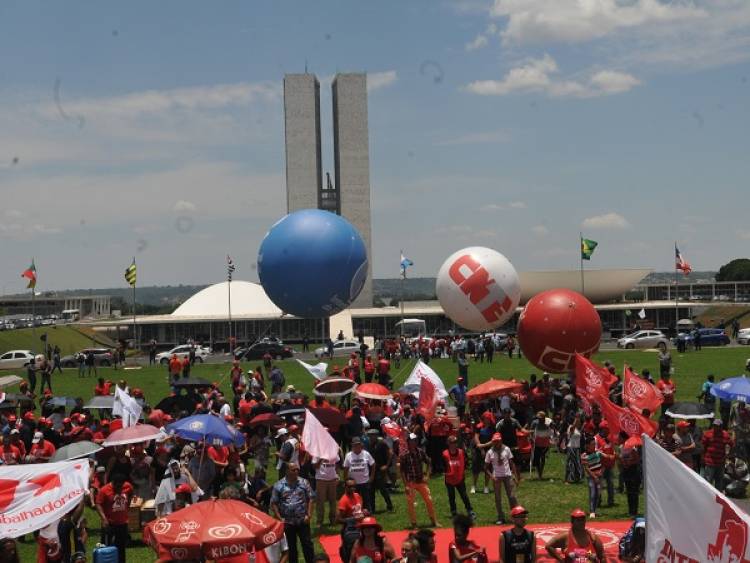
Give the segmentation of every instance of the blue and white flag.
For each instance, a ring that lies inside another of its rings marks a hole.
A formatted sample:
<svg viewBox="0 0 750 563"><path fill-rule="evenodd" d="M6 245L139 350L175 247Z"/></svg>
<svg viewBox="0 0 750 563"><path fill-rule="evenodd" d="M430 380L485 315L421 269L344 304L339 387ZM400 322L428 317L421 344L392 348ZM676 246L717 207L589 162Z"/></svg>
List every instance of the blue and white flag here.
<svg viewBox="0 0 750 563"><path fill-rule="evenodd" d="M409 266L413 266L413 261L409 259L404 256L403 251L401 251L400 270L402 278L406 278L406 273L407 269Z"/></svg>

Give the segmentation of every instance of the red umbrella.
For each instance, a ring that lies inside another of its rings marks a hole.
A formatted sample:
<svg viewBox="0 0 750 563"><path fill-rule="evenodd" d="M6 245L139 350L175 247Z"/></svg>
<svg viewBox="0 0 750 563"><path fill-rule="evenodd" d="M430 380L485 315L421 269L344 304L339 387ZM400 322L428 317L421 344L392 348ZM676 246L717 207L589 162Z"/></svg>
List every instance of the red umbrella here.
<svg viewBox="0 0 750 563"><path fill-rule="evenodd" d="M391 391L385 386L375 383L364 383L366 384L359 385L355 391L356 395L362 398L366 398L376 400L385 400L391 396Z"/></svg>
<svg viewBox="0 0 750 563"><path fill-rule="evenodd" d="M269 426L279 425L283 424L284 420L280 417L274 413L263 413L256 416L250 420L249 424L250 428L262 425L271 425Z"/></svg>
<svg viewBox="0 0 750 563"><path fill-rule="evenodd" d="M157 428L148 424L137 424L137 425L117 430L111 433L103 443L103 447L108 447L113 446L144 442L160 438L166 438L166 435Z"/></svg>
<svg viewBox="0 0 750 563"><path fill-rule="evenodd" d="M491 379L473 388L467 392L467 398L471 401L480 401L490 399L520 391L523 387L521 382L509 381Z"/></svg>
<svg viewBox="0 0 750 563"><path fill-rule="evenodd" d="M314 387L314 393L318 395L337 396L343 396L352 392L357 386L355 382L347 378L332 376L322 380Z"/></svg>
<svg viewBox="0 0 750 563"><path fill-rule="evenodd" d="M315 407L309 404L307 408L320 422L323 425L334 431L338 429L341 426L347 423L346 417L338 409L330 407Z"/></svg>
<svg viewBox="0 0 750 563"><path fill-rule="evenodd" d="M148 523L143 534L144 541L154 549L162 560L174 560L197 559L203 557L209 560L214 560L240 556L250 553L254 550L261 550L281 540L284 533L284 524L261 511L239 501L233 500L208 500L191 505L167 516Z"/></svg>

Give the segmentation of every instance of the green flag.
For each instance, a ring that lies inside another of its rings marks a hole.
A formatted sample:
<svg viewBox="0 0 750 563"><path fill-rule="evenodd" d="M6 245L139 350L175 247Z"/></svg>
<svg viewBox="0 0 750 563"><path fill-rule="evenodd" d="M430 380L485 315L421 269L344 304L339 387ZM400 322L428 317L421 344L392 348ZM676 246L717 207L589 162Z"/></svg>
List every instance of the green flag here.
<svg viewBox="0 0 750 563"><path fill-rule="evenodd" d="M137 270L135 260L134 258L132 263L126 270L124 276L127 282L131 287L135 287L136 283Z"/></svg>
<svg viewBox="0 0 750 563"><path fill-rule="evenodd" d="M589 239L581 238L581 258L584 260L590 260L593 253L598 244L596 241Z"/></svg>

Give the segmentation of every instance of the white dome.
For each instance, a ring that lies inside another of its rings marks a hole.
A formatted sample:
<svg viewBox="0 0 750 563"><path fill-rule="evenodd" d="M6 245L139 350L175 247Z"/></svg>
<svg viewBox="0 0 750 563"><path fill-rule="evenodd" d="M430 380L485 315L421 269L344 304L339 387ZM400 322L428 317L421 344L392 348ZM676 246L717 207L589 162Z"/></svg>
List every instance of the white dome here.
<svg viewBox="0 0 750 563"><path fill-rule="evenodd" d="M260 284L243 281L232 281L231 286L231 312L233 318L244 317L281 317L282 312L268 297ZM208 287L193 295L173 312L171 316L182 317L228 317L228 288L229 282L222 282Z"/></svg>

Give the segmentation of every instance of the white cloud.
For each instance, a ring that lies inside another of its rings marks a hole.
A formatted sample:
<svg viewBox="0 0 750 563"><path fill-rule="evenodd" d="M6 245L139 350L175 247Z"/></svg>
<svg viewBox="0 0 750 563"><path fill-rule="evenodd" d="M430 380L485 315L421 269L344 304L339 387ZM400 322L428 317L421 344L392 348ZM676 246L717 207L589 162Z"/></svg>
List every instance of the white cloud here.
<svg viewBox="0 0 750 563"><path fill-rule="evenodd" d="M490 212L501 211L511 209L527 209L527 204L522 201L512 201L506 204L491 203L481 206L481 211Z"/></svg>
<svg viewBox="0 0 750 563"><path fill-rule="evenodd" d="M527 207L526 203L522 201L513 201L508 204L508 208L509 207L513 209L526 209Z"/></svg>
<svg viewBox="0 0 750 563"><path fill-rule="evenodd" d="M605 214L589 217L583 220L582 225L583 228L596 229L625 229L631 226L629 222L620 214L614 212L610 212Z"/></svg>
<svg viewBox="0 0 750 563"><path fill-rule="evenodd" d="M486 36L482 34L478 34L473 40L465 45L465 50L470 52L471 51L477 50L487 46L488 44L488 40Z"/></svg>
<svg viewBox="0 0 750 563"><path fill-rule="evenodd" d="M657 0L631 0L627 2L615 0L496 0L490 11L491 17L500 18L506 23L500 34L505 43L537 43L555 41L575 43L589 41L604 37L616 31L651 25L704 20L708 15L708 8L699 7L696 2L664 2Z"/></svg>
<svg viewBox="0 0 750 563"><path fill-rule="evenodd" d="M178 200L174 206L174 210L178 212L194 212L197 208L195 204L189 201L185 200Z"/></svg>
<svg viewBox="0 0 750 563"><path fill-rule="evenodd" d="M510 135L507 131L501 130L493 131L470 133L447 139L436 142L434 146L454 146L480 144L487 144L504 143L510 141Z"/></svg>
<svg viewBox="0 0 750 563"><path fill-rule="evenodd" d="M531 59L520 65L509 70L501 80L482 80L469 83L464 89L477 95L497 96L506 95L518 92L534 92L543 93L553 97L576 97L583 98L622 93L631 89L640 83L638 79L629 74L609 70L599 71L591 75L588 79L583 81L560 78L556 78L559 70L556 62L548 53L541 58Z"/></svg>
<svg viewBox="0 0 750 563"><path fill-rule="evenodd" d="M549 234L549 232L548 228L543 225L537 225L531 228L534 235L541 237L543 237Z"/></svg>
<svg viewBox="0 0 750 563"><path fill-rule="evenodd" d="M370 92L389 86L397 81L397 73L394 69L388 71L367 73L367 90Z"/></svg>

